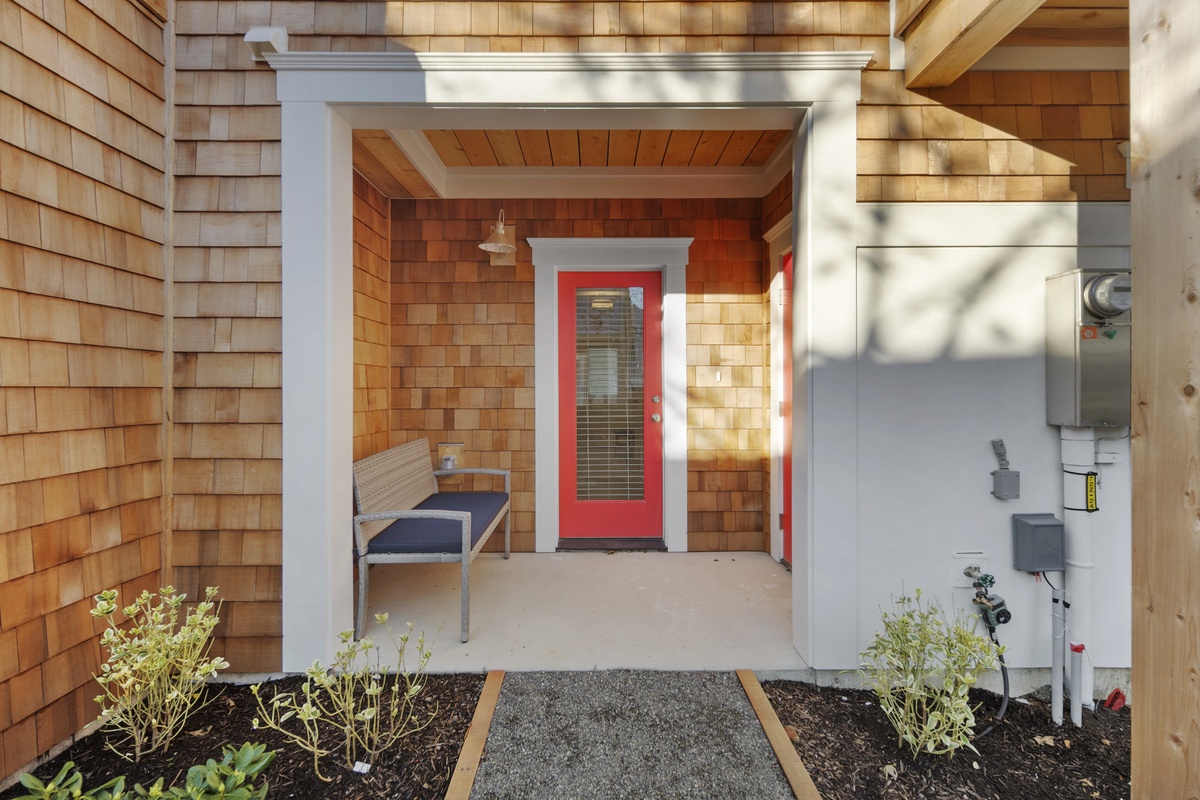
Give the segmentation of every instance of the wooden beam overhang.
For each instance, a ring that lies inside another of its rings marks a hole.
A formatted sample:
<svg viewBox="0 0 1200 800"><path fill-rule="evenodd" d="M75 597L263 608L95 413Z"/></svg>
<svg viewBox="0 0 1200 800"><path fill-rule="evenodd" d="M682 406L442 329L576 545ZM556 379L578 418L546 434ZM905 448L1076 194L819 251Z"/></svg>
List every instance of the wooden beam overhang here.
<svg viewBox="0 0 1200 800"><path fill-rule="evenodd" d="M908 88L926 88L947 86L959 77L1040 7L1044 0L931 0L916 14L904 33L905 45L905 83Z"/></svg>

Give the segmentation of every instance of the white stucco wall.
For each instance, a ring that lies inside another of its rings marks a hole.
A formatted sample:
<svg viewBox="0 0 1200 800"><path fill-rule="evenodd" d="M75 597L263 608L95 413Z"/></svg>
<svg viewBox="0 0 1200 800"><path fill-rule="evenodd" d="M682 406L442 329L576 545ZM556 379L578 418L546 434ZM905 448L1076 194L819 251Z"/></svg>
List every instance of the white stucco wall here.
<svg viewBox="0 0 1200 800"><path fill-rule="evenodd" d="M890 606L892 597L919 587L951 606L970 614L971 588L953 588L955 551L982 551L1014 618L998 630L1012 668L1050 666L1050 593L1046 584L1011 567L1011 514L1046 512L1063 518L1058 428L1044 423L1044 277L1081 266L1128 269L1129 218L1127 204L860 204L858 212L856 405L857 507L846 512L857 516L857 579L821 600L821 605L846 603L856 608L858 650L866 647L878 625L880 608ZM1101 467L1101 509L1095 516L1095 641L1088 644L1095 667L1128 667L1131 661L1130 476L1128 438L1104 443L1118 461ZM998 465L989 441L1004 438L1013 470L1020 470L1021 498L1004 502L991 495L991 473ZM1097 435L1124 436L1126 428Z"/></svg>

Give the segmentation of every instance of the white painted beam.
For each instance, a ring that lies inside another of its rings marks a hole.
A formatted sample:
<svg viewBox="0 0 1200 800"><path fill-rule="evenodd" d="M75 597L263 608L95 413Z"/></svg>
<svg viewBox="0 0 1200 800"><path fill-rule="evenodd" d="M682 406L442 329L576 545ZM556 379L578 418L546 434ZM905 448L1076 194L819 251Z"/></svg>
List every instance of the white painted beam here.
<svg viewBox="0 0 1200 800"><path fill-rule="evenodd" d="M856 386L857 326L856 263L856 105L852 102L815 103L798 129L794 145L793 200L794 227L793 432L793 605L794 641L802 657L811 667L840 669L857 662L857 611L858 491Z"/></svg>

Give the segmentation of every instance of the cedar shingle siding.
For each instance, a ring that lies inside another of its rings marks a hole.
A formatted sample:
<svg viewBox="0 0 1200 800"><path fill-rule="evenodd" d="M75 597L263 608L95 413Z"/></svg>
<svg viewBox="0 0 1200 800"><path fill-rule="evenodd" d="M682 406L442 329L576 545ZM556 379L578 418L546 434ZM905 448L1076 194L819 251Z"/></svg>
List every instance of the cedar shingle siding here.
<svg viewBox="0 0 1200 800"><path fill-rule="evenodd" d="M124 599L160 585L163 520L164 183L166 118L162 29L131 3L119 0L90 7L71 0L19 3L0 1L0 737L0 774L7 775L96 717L92 673L99 670L100 648L89 612L92 594L116 586Z"/></svg>

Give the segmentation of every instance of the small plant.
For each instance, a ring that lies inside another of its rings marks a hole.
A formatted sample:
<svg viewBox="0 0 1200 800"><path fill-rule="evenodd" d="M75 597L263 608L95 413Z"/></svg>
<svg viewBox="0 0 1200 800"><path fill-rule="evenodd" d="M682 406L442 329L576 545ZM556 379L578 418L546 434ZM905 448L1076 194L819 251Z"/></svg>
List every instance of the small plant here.
<svg viewBox="0 0 1200 800"><path fill-rule="evenodd" d="M179 624L180 608L186 597L169 586L161 589L158 596L146 591L121 612L132 621L128 627L120 627L115 619L117 590L108 590L95 597L96 605L91 614L108 622L109 626L102 635L101 645L109 650L109 658L95 678L104 691L95 699L103 708L101 716L107 725L125 733L136 763L144 753L167 749L173 737L181 731L189 714L201 699L203 683L218 670L230 666L221 657L208 658L211 633L219 621L212 601L217 592L215 587L208 587L204 600L188 611L183 623ZM127 759L127 754L111 748Z"/></svg>
<svg viewBox="0 0 1200 800"><path fill-rule="evenodd" d="M190 767L184 787L163 788L163 778L158 779L148 790L137 784L130 793L124 789L125 777L117 777L99 787L86 791L82 789L83 777L74 767L74 763L69 761L48 785L27 773L20 776L20 783L30 792L15 800L132 800L136 798L179 800L265 800L268 788L267 781L256 787L252 783L274 759L275 751L265 751L265 746L246 743L236 752L230 747L225 747L221 762L210 759L203 765Z"/></svg>
<svg viewBox="0 0 1200 800"><path fill-rule="evenodd" d="M432 653L426 649L423 634L415 642L418 652L418 667L410 671L403 664L412 629L411 622L405 635L396 637L387 626L388 614L377 614L375 618L384 626L397 652L397 669L382 665L378 649L369 636L354 642L352 632L342 632L339 637L342 645L330 667L326 668L317 661L306 671L306 679L299 693L276 693L268 703L260 694L261 683L251 687L260 711L253 724L277 730L294 743L312 754L315 774L322 780L329 781L320 771L320 758L341 750L344 766L353 770L360 761L371 765L378 754L402 738L427 726L436 714L436 710L420 720L413 712L415 699L423 687L423 674Z"/></svg>
<svg viewBox="0 0 1200 800"><path fill-rule="evenodd" d="M882 613L883 628L862 655L863 664L859 671L873 689L884 712L898 733L900 741L911 748L914 758L920 753L951 754L963 746L975 751L971 742L978 705L971 707L968 692L984 671L997 668L999 650L985 637L975 632L959 617L950 622L938 604L922 604L919 588L913 598L904 596L895 601L894 611Z"/></svg>
<svg viewBox="0 0 1200 800"><path fill-rule="evenodd" d="M133 787L137 798L168 798L172 800L265 800L269 784L265 781L257 788L252 783L270 764L276 756L275 751L266 751L265 745L245 743L236 753L231 747L223 747L223 756L220 763L211 758L204 764L189 768L184 786L162 790L162 777L147 790L140 785Z"/></svg>
<svg viewBox="0 0 1200 800"><path fill-rule="evenodd" d="M16 800L121 800L125 798L123 777L117 777L98 787L87 791L82 790L83 777L74 767L74 761L68 761L49 783L44 783L32 774L24 773L20 776L19 782L29 793L17 797Z"/></svg>

